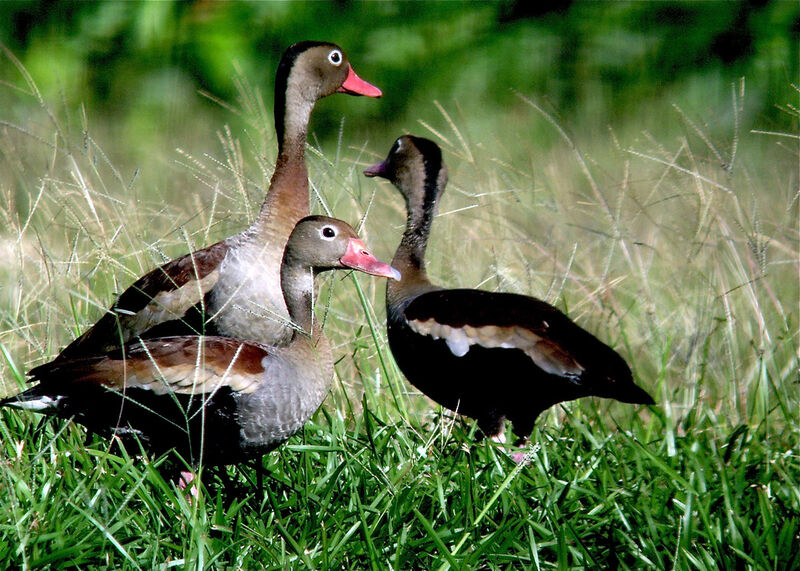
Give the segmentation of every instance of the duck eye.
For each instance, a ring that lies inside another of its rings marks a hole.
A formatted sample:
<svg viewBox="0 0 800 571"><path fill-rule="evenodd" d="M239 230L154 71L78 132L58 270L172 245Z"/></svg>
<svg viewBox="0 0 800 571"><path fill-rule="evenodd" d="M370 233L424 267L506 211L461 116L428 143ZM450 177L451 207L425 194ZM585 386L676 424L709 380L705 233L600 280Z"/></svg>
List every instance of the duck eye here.
<svg viewBox="0 0 800 571"><path fill-rule="evenodd" d="M337 50L333 50L328 54L328 59L330 63L338 67L342 63L343 57L341 51Z"/></svg>
<svg viewBox="0 0 800 571"><path fill-rule="evenodd" d="M332 227L328 226L326 226L321 230L321 234L323 238L330 240L336 236L336 232Z"/></svg>

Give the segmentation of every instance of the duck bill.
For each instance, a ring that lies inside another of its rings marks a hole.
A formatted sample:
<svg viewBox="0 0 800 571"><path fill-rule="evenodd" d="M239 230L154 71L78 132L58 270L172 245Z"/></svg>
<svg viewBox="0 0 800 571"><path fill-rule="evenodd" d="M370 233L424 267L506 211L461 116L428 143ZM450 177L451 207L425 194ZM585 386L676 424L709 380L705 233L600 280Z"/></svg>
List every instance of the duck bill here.
<svg viewBox="0 0 800 571"><path fill-rule="evenodd" d="M352 67L349 67L347 78L342 85L337 91L342 93L346 93L352 95L361 95L371 97L381 97L382 93L380 89L369 83L361 79L354 71Z"/></svg>
<svg viewBox="0 0 800 571"><path fill-rule="evenodd" d="M398 270L376 258L369 252L363 242L359 239L351 238L345 255L340 258L340 263L344 266L370 274L397 280L401 280L401 275Z"/></svg>
<svg viewBox="0 0 800 571"><path fill-rule="evenodd" d="M370 177L381 177L385 178L387 170L386 167L386 161L382 161L382 162L372 165L367 168L363 171L365 176Z"/></svg>

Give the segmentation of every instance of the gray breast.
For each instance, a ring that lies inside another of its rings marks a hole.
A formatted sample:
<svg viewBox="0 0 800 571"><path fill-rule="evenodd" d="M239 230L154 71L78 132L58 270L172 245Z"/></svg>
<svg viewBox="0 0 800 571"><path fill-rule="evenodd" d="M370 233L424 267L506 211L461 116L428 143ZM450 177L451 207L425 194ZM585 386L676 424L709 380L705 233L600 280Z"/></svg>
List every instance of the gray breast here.
<svg viewBox="0 0 800 571"><path fill-rule="evenodd" d="M287 351L290 355L274 354L265 359L264 380L257 390L251 393L238 395L237 404L237 413L240 429L240 442L243 450L255 452L273 448L299 431L321 404L327 394L330 383L330 375L313 355L298 355L297 352Z"/></svg>

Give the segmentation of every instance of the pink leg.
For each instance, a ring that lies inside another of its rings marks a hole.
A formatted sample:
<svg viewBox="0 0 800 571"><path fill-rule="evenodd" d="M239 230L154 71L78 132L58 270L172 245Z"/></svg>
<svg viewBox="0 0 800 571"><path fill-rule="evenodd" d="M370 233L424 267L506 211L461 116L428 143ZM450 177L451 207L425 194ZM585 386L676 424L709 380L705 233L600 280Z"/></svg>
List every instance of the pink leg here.
<svg viewBox="0 0 800 571"><path fill-rule="evenodd" d="M194 473L189 471L181 471L180 476L178 481L178 485L179 489L184 490L189 486L189 493L192 497L196 499L199 495L199 489L197 484L193 483L196 478Z"/></svg>
<svg viewBox="0 0 800 571"><path fill-rule="evenodd" d="M538 451L540 447L538 443L531 444L526 437L518 440L518 442L514 445L518 447L516 452L512 452L512 449L507 449L514 463L527 465L531 463L534 455Z"/></svg>
<svg viewBox="0 0 800 571"><path fill-rule="evenodd" d="M526 464L530 462L530 460L528 457L528 453L523 451L518 451L510 455L513 461L517 464Z"/></svg>

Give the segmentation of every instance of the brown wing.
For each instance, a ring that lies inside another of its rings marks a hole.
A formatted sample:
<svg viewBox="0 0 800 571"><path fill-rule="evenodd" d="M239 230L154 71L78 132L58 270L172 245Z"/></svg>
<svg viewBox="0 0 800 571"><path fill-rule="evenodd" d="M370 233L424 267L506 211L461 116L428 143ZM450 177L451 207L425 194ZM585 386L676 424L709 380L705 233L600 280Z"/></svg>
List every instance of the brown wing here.
<svg viewBox="0 0 800 571"><path fill-rule="evenodd" d="M489 348L520 349L541 369L551 374L570 377L579 377L584 370L569 339L569 334L574 336L577 332L592 337L569 320L563 313L545 302L530 297L515 294L488 292L477 290L455 289L434 291L421 295L409 304L404 313L410 327L417 333L445 340L452 353L457 356L464 356L474 344Z"/></svg>
<svg viewBox="0 0 800 571"><path fill-rule="evenodd" d="M228 244L223 241L171 261L141 277L121 294L111 308L97 323L67 346L55 359L59 360L106 352L120 347L137 336L142 335L149 329L164 322L181 319L189 309L199 303L218 281L220 265L228 250Z"/></svg>
<svg viewBox="0 0 800 571"><path fill-rule="evenodd" d="M95 385L122 392L130 388L150 390L157 395L172 393L185 394L203 394L212 393L222 387L228 387L237 392L248 393L254 391L263 379L264 361L274 350L260 344L222 337L182 336L134 341L125 347L100 356L56 360L30 370L31 379L41 381L43 385L53 382L61 386Z"/></svg>

